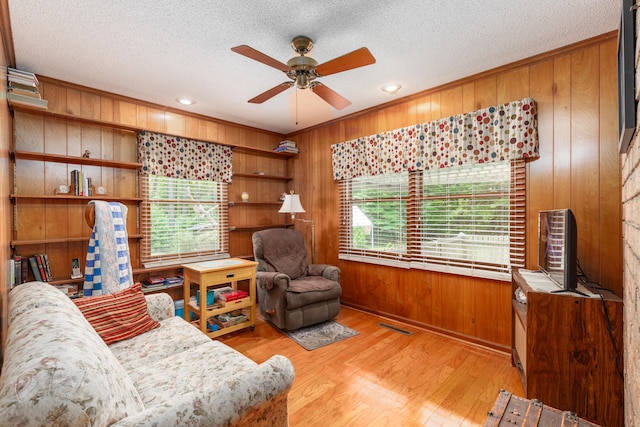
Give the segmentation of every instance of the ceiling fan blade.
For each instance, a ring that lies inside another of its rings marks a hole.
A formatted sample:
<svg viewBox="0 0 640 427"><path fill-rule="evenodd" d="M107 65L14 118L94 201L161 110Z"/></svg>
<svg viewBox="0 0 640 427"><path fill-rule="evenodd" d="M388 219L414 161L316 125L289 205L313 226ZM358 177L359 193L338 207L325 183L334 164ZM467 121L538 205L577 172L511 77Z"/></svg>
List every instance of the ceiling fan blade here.
<svg viewBox="0 0 640 427"><path fill-rule="evenodd" d="M320 83L315 83L311 90L325 101L335 108L335 109L340 110L352 104L351 102L326 86Z"/></svg>
<svg viewBox="0 0 640 427"><path fill-rule="evenodd" d="M292 86L292 82L285 82L276 86L253 98L248 101L250 103L254 103L259 104L264 102L268 100L278 94L284 91Z"/></svg>
<svg viewBox="0 0 640 427"><path fill-rule="evenodd" d="M230 49L235 52L245 56L249 58L285 72L289 72L289 67L285 64L277 60L246 45L236 46Z"/></svg>
<svg viewBox="0 0 640 427"><path fill-rule="evenodd" d="M319 65L316 68L316 73L320 76L325 76L356 68L372 64L377 61L366 47L364 47Z"/></svg>

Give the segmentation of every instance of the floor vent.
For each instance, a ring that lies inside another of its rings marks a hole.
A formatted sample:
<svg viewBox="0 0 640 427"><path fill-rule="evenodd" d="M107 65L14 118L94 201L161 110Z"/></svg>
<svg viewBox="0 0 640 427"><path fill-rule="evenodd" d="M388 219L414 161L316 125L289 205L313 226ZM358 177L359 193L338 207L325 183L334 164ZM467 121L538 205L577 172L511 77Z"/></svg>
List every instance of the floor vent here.
<svg viewBox="0 0 640 427"><path fill-rule="evenodd" d="M412 332L399 328L395 326L384 323L379 323L379 326L398 332L407 335L412 335Z"/></svg>

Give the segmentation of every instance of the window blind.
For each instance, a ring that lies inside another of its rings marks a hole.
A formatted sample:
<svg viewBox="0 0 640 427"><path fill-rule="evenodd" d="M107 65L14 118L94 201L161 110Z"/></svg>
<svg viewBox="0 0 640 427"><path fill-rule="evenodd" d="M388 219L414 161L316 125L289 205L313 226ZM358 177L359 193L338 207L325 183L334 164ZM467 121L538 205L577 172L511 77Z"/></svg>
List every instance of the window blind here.
<svg viewBox="0 0 640 427"><path fill-rule="evenodd" d="M340 200L340 258L410 268L426 269L482 277L510 280L511 268L525 266L525 160L494 162L415 172L377 175L344 180L339 182Z"/></svg>
<svg viewBox="0 0 640 427"><path fill-rule="evenodd" d="M411 267L476 276L509 280L511 268L524 266L524 218L525 177L523 160L516 160L432 170L417 173L418 189L409 208L409 216L415 219L410 238Z"/></svg>
<svg viewBox="0 0 640 427"><path fill-rule="evenodd" d="M406 210L408 195L408 172L363 177L341 181L339 185L340 199L340 247L339 258L362 261L388 265L408 267L406 255Z"/></svg>
<svg viewBox="0 0 640 427"><path fill-rule="evenodd" d="M228 257L228 235L227 184L214 181L200 181L154 175L140 176L141 195L145 199L141 204L141 229L143 236L141 247L141 261L145 267L188 263L202 260Z"/></svg>

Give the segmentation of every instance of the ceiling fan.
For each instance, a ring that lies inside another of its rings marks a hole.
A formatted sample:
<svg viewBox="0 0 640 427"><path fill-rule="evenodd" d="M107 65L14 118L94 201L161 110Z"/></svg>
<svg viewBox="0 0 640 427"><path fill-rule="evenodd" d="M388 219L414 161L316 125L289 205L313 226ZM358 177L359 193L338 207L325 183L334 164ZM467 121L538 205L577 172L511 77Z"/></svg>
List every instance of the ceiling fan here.
<svg viewBox="0 0 640 427"><path fill-rule="evenodd" d="M292 41L291 46L298 55L292 58L285 64L246 45L234 47L230 50L284 72L291 81L282 83L249 100L248 102L260 104L289 88L294 86L300 89L310 88L314 93L338 110L347 107L351 102L315 79L375 63L375 59L366 47L361 48L319 65L315 59L305 56L313 47L313 41L307 36L297 36Z"/></svg>

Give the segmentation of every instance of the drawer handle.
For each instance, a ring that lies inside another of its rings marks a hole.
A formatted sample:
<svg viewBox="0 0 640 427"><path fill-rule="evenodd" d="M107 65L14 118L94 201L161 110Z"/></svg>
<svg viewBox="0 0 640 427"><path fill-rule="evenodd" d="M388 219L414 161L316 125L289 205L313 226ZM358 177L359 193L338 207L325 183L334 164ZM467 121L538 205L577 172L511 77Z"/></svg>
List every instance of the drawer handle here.
<svg viewBox="0 0 640 427"><path fill-rule="evenodd" d="M235 273L230 273L226 275L226 278L233 278L235 275Z"/></svg>

